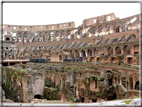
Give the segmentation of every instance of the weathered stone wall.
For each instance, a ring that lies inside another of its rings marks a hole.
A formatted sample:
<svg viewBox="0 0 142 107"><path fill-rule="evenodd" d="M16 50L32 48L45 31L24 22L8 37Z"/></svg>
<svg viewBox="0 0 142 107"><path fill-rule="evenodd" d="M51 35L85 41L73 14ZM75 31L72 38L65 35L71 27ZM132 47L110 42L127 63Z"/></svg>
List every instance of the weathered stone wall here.
<svg viewBox="0 0 142 107"><path fill-rule="evenodd" d="M138 95L139 91L135 91L135 90L139 90L140 87L138 86L139 82L139 74L137 69L135 68L123 66L120 69L118 65L114 67L110 66L100 65L85 64L79 63L75 65L73 64L75 63L54 63L42 64L30 63L28 64L24 64L16 65L13 67L4 67L3 80L4 91L5 89L6 91L5 87L9 87L9 92L11 92L11 87L14 92L18 92L14 94L16 97L16 101L30 102L36 95L40 95L41 97L39 98L44 98L48 100L61 100L65 102L73 101L74 102L78 102L78 101L87 103L92 102L100 101L101 99L105 99L110 100L120 98L118 99L133 97ZM20 67L25 69L20 70Z"/></svg>

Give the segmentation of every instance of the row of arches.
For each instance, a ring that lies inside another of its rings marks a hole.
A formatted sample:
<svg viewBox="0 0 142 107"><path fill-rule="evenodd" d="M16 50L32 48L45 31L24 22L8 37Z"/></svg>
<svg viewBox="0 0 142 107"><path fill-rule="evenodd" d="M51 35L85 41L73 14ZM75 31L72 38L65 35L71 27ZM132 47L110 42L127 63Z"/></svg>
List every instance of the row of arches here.
<svg viewBox="0 0 142 107"><path fill-rule="evenodd" d="M75 51L71 50L70 53L71 57L74 57L79 58L80 56L85 57L89 56L98 55L99 54L99 50L97 48L93 49L89 49L85 51L83 48L81 51L77 50ZM123 49L119 46L114 47L116 48L109 47L107 50L107 55L114 55L114 51L115 52L115 56L116 55L122 54L122 50L124 55L128 55L131 54L131 50L130 46L126 45L123 47Z"/></svg>

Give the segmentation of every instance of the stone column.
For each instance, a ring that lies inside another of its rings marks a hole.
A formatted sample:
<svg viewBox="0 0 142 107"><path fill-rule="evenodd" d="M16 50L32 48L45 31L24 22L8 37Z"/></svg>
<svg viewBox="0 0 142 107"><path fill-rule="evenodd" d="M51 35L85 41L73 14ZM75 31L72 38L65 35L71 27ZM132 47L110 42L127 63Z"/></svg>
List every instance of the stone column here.
<svg viewBox="0 0 142 107"><path fill-rule="evenodd" d="M47 36L46 42L47 41L49 41L50 36L50 32L48 32L46 36Z"/></svg>
<svg viewBox="0 0 142 107"><path fill-rule="evenodd" d="M82 53L80 51L79 53L80 57L82 57Z"/></svg>
<svg viewBox="0 0 142 107"><path fill-rule="evenodd" d="M117 54L115 52L115 47L113 47L113 55Z"/></svg>
<svg viewBox="0 0 142 107"><path fill-rule="evenodd" d="M67 34L67 30L65 30L64 40L65 38L67 41L68 37Z"/></svg>
<svg viewBox="0 0 142 107"><path fill-rule="evenodd" d="M74 56L76 60L76 52L74 50Z"/></svg>
<svg viewBox="0 0 142 107"><path fill-rule="evenodd" d="M54 42L56 39L56 31L52 31L54 32L53 39Z"/></svg>
<svg viewBox="0 0 142 107"><path fill-rule="evenodd" d="M86 58L88 56L87 51L88 50L85 50Z"/></svg>
<svg viewBox="0 0 142 107"><path fill-rule="evenodd" d="M62 38L62 35L60 30L59 33L59 42Z"/></svg>
<svg viewBox="0 0 142 107"><path fill-rule="evenodd" d="M134 46L132 45L130 49L130 54L134 55Z"/></svg>

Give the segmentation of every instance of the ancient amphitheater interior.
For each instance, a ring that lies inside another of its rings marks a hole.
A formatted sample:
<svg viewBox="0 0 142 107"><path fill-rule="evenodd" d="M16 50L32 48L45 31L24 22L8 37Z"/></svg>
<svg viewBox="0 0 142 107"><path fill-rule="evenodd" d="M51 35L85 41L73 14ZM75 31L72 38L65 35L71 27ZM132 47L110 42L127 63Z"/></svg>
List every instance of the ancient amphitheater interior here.
<svg viewBox="0 0 142 107"><path fill-rule="evenodd" d="M75 23L73 22L62 23L49 25L34 25L29 26L21 25L11 25L3 24L1 30L3 34L1 39L2 43L1 48L2 86L4 95L3 102L17 102L30 103L36 101L50 103L50 101L61 103L90 103L99 102L103 100L106 101L122 99L128 99L136 97L139 97L141 90L142 84L139 77L140 75L139 71L140 61L140 44L139 40L141 27L140 26L140 14L135 15L120 19L116 17L114 13L104 15L100 16L86 19L83 20L81 25L75 28Z"/></svg>

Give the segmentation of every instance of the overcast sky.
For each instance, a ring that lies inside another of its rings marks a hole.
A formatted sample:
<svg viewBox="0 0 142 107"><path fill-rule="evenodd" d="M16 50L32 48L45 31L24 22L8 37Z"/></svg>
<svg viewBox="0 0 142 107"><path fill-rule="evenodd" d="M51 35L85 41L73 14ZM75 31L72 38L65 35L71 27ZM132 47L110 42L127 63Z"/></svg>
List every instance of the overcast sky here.
<svg viewBox="0 0 142 107"><path fill-rule="evenodd" d="M131 16L138 14L140 14L140 4L138 3L4 3L3 6L3 24L22 25L37 25L56 24L61 23L74 21L75 22L75 26L77 27L82 24L83 20L89 18L95 17L111 13L115 13L116 17L123 18Z"/></svg>

